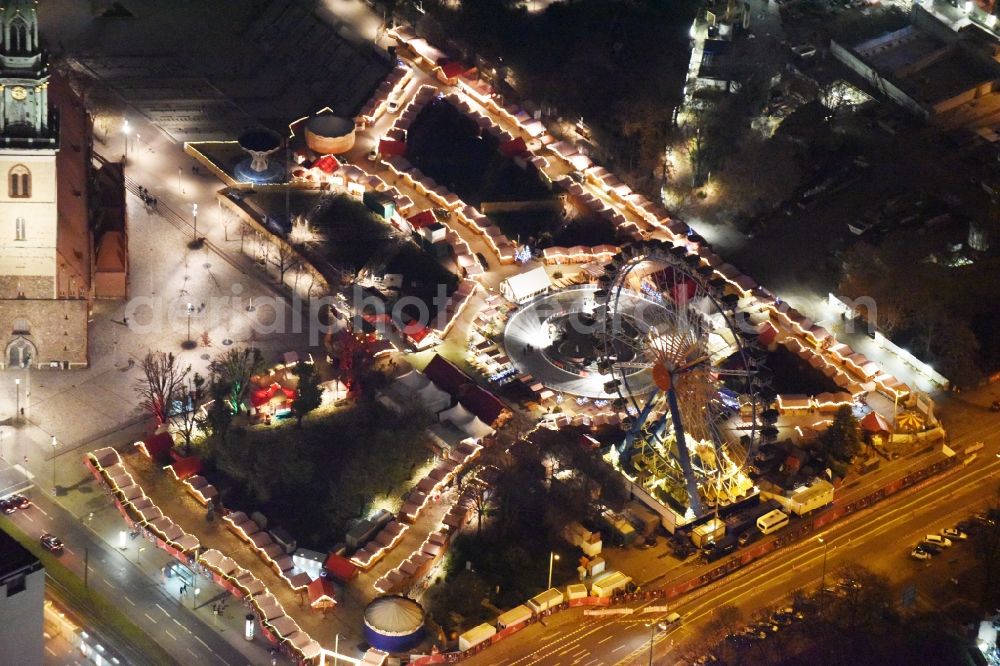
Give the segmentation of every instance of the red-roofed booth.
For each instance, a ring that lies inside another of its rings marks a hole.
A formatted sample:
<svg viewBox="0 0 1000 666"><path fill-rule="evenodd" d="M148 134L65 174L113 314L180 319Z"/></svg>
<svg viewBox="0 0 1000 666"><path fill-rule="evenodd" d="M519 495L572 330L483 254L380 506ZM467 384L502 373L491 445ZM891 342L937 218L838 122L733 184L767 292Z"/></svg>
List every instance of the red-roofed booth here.
<svg viewBox="0 0 1000 666"><path fill-rule="evenodd" d="M166 463L170 458L170 452L174 445L173 439L169 432L161 432L136 443L136 447L152 460L159 463Z"/></svg>
<svg viewBox="0 0 1000 666"><path fill-rule="evenodd" d="M358 568L348 559L331 552L324 562L323 568L331 578L344 583L348 582L358 575Z"/></svg>
<svg viewBox="0 0 1000 666"><path fill-rule="evenodd" d="M310 582L307 589L310 605L312 608L326 611L335 607L336 603L334 584L328 578L319 577Z"/></svg>
<svg viewBox="0 0 1000 666"><path fill-rule="evenodd" d="M384 139L380 139L379 144L378 151L380 155L384 157L389 156L405 156L407 148L407 144L403 141Z"/></svg>

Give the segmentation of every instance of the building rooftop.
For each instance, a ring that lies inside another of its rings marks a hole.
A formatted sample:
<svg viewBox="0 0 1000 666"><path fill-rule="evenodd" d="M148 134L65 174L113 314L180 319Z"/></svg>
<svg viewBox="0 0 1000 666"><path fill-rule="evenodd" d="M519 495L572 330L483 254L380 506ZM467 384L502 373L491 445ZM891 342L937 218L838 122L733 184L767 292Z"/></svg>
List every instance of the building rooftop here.
<svg viewBox="0 0 1000 666"><path fill-rule="evenodd" d="M998 78L998 72L966 52L958 42L949 43L911 24L905 28L884 34L856 45L853 50L882 76L897 84L900 88L920 104L930 105L950 99L966 91Z"/></svg>
<svg viewBox="0 0 1000 666"><path fill-rule="evenodd" d="M41 562L29 551L4 531L0 531L0 584L4 584L8 578L33 572L42 568Z"/></svg>
<svg viewBox="0 0 1000 666"><path fill-rule="evenodd" d="M935 58L924 66L914 68L910 71L899 74L897 80L901 88L918 101L927 104L931 104L951 98L973 88L997 78L997 72L993 72L966 55L959 49L953 48Z"/></svg>
<svg viewBox="0 0 1000 666"><path fill-rule="evenodd" d="M881 35L856 45L853 49L877 70L883 73L893 73L902 68L910 67L937 51L946 47L945 43L912 26L908 26L902 29Z"/></svg>

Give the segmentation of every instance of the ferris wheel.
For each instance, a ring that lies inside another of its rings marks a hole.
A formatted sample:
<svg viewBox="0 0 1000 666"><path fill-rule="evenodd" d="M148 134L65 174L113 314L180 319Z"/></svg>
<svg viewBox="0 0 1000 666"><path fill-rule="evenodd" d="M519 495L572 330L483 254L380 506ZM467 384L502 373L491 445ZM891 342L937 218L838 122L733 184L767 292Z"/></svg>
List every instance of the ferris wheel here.
<svg viewBox="0 0 1000 666"><path fill-rule="evenodd" d="M623 422L627 433L613 454L620 470L657 500L692 518L703 515L710 507L722 507L739 501L756 491L748 473L760 432L758 420L763 410L761 396L769 393L753 328L741 323L738 294L728 293L726 283L683 248L657 241L626 246L605 269L596 296L602 328L603 354L597 366L606 378L605 391L616 396L615 407L628 414Z"/></svg>

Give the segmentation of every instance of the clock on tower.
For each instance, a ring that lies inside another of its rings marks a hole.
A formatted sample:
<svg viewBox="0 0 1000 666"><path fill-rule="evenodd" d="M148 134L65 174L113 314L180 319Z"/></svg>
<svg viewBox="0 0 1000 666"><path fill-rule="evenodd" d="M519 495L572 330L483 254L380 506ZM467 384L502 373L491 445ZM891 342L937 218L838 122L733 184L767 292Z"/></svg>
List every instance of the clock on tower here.
<svg viewBox="0 0 1000 666"><path fill-rule="evenodd" d="M0 91L0 133L21 137L31 136L41 138L50 136L47 90L49 76L45 54L41 49L38 37L36 3L30 0L8 0L0 10Z"/></svg>

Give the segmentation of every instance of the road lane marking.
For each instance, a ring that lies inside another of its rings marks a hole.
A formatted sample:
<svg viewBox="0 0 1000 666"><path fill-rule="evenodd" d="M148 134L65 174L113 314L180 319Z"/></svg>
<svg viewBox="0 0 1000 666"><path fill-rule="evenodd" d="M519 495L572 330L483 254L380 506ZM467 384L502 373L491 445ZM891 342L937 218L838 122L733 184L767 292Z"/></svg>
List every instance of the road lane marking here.
<svg viewBox="0 0 1000 666"><path fill-rule="evenodd" d="M870 534L885 534L905 521L913 521L914 507L921 508L933 505L934 496L949 495L969 485L970 477L975 475L971 470L969 474L948 477L941 482L928 487L921 492L900 499L898 505L890 506L883 512L878 527L873 529L871 523L865 522L853 525L832 523L829 531L829 545L843 548L850 546L859 532ZM695 622L711 614L719 599L724 596L729 603L755 591L762 579L771 579L769 567L760 567L757 571L751 572L742 579L736 578L727 585L721 586L698 598L687 614L686 622ZM806 550L772 563L788 568L791 564L798 568L801 560L803 566L816 565L822 558L823 547L813 543L815 534L810 538L798 543L797 547L807 546ZM946 516L973 512L971 506L967 505L946 514ZM918 534L926 531L926 527L920 524L906 534ZM994 462L979 469L978 473L983 473L998 463ZM743 588L750 588L738 594L732 593ZM700 612L706 606L713 607Z"/></svg>
<svg viewBox="0 0 1000 666"><path fill-rule="evenodd" d="M872 506L882 508L881 523L873 530L871 523L853 520L848 523L835 521L827 528L794 545L789 549L776 551L770 566L758 566L755 571L747 572L740 578L739 573L726 584L722 584L691 600L692 606L678 600L674 602L691 609L685 615L686 622L695 622L709 615L722 598L729 602L739 599L755 591L763 579L771 579L770 573L775 565L800 568L799 561L806 560L800 566L817 565L822 558L822 549L813 539L821 534L829 534L829 544L841 548L850 546L859 533L872 534L885 534L902 522L912 520L916 510L934 505L933 497L954 494L977 480L988 478L987 474L999 461L994 461L989 464L963 474L950 475L916 493L898 499L898 504L887 506L879 502ZM966 505L939 519L964 513L971 514L974 510L971 505ZM910 535L925 532L927 527L919 524L906 534ZM736 595L732 593L746 587L752 588ZM714 606L702 612L696 611L707 606ZM715 582L721 582L731 577L727 576ZM626 656L619 664L629 662ZM864 515L860 511L853 516Z"/></svg>
<svg viewBox="0 0 1000 666"><path fill-rule="evenodd" d="M183 628L183 625L175 618L171 618L179 627Z"/></svg>
<svg viewBox="0 0 1000 666"><path fill-rule="evenodd" d="M198 654L193 651L190 647L187 647L188 651L196 658L200 657L199 656Z"/></svg>
<svg viewBox="0 0 1000 666"><path fill-rule="evenodd" d="M114 589L114 586L106 579L102 577L101 578L101 579L105 584Z"/></svg>
<svg viewBox="0 0 1000 666"><path fill-rule="evenodd" d="M934 503L928 499L959 492L971 483L976 484L987 481L1000 465L1000 459L987 464L971 468L955 470L942 478L933 480L921 490L902 497L892 497L873 505L883 518L892 517L890 521L873 530L870 522L863 519L867 514L862 511L833 522L803 540L770 554L767 564L758 559L755 571L736 572L713 582L718 584L714 589L702 589L702 594L686 594L673 602L692 609L686 615L690 616L686 621L696 621L711 612L697 612L719 598L752 586L760 587L761 579L773 578L773 566L778 565L785 567L795 566L799 572L805 567L820 561L823 548L812 542L817 535L829 535L830 545L845 548L862 534L883 533L897 528L901 522L912 518L913 511ZM526 662L537 663L564 648L571 642L577 642L587 635L625 623L620 620L586 625L556 637L545 645L545 650L526 655L511 662L512 666ZM967 505L955 511L955 515L973 512L972 506ZM925 531L925 527L914 524L914 533ZM665 582L663 587L676 583L682 576ZM602 644L614 637L613 633L597 643ZM740 599L755 590L751 590L739 595ZM782 579L793 574L782 572Z"/></svg>
<svg viewBox="0 0 1000 666"><path fill-rule="evenodd" d="M623 644L611 650L612 654L613 653L625 648L626 646L627 648L627 644Z"/></svg>
<svg viewBox="0 0 1000 666"><path fill-rule="evenodd" d="M24 514L24 517L31 522L34 522L33 518L29 515L28 514Z"/></svg>
<svg viewBox="0 0 1000 666"><path fill-rule="evenodd" d="M581 626L569 633L558 637L548 643L542 648L531 653L523 656L511 662L511 666L530 660L534 660L529 663L540 663L539 659L542 659L550 656L563 647L571 642L577 642L583 638L603 628L611 626L609 625L597 622L590 622Z"/></svg>
<svg viewBox="0 0 1000 666"><path fill-rule="evenodd" d="M69 548L64 546L64 550L72 555L76 556L75 555L75 552Z"/></svg>
<svg viewBox="0 0 1000 666"><path fill-rule="evenodd" d="M54 657L57 656L56 652L51 649L48 645L45 645L45 650Z"/></svg>
<svg viewBox="0 0 1000 666"><path fill-rule="evenodd" d="M177 639L173 634L172 635L168 629L164 629L164 632L172 639L176 641Z"/></svg>
<svg viewBox="0 0 1000 666"><path fill-rule="evenodd" d="M157 621L147 613L144 613L144 614L150 621L151 622L155 624L157 623Z"/></svg>
<svg viewBox="0 0 1000 666"><path fill-rule="evenodd" d="M607 641L614 637L614 634L609 634L607 637L597 642L598 645L602 644Z"/></svg>
<svg viewBox="0 0 1000 666"><path fill-rule="evenodd" d="M34 479L35 475L25 468L19 463L13 464L13 468L26 477L30 480Z"/></svg>
<svg viewBox="0 0 1000 666"><path fill-rule="evenodd" d="M127 597L127 595L123 595L123 598L129 603L133 606L137 605L132 601L132 600Z"/></svg>
<svg viewBox="0 0 1000 666"><path fill-rule="evenodd" d="M157 603L153 604L158 608L168 617L170 617L170 614L161 606Z"/></svg>
<svg viewBox="0 0 1000 666"><path fill-rule="evenodd" d="M199 637L200 636L194 635L195 639L199 641L205 648L211 650L205 641Z"/></svg>
<svg viewBox="0 0 1000 666"><path fill-rule="evenodd" d="M48 513L43 510L42 508L37 505L33 505L36 509L48 518L50 517Z"/></svg>

